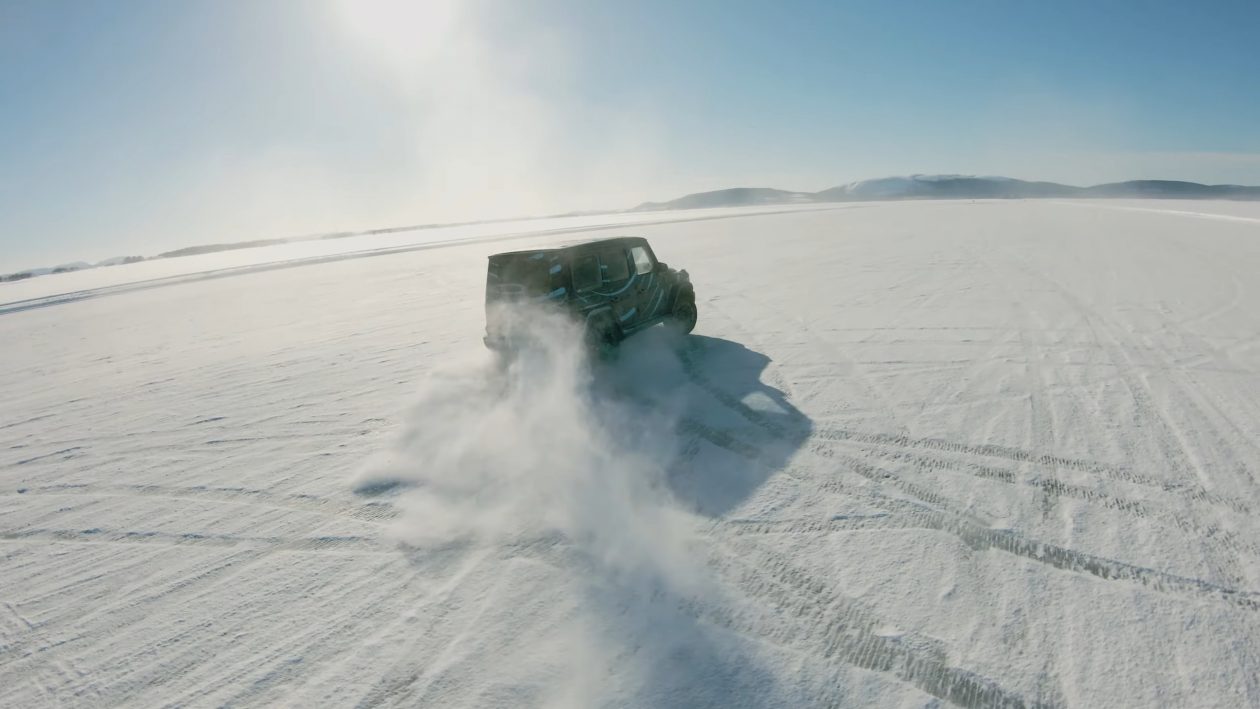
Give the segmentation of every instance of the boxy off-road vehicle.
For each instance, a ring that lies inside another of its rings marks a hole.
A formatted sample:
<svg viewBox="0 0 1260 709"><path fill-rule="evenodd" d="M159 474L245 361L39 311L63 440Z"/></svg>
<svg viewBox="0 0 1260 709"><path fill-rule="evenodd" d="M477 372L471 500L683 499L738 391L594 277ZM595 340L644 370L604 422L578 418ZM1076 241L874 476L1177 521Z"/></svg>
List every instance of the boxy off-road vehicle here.
<svg viewBox="0 0 1260 709"><path fill-rule="evenodd" d="M503 322L500 306L506 303L521 303L554 307L566 312L583 326L588 345L598 350L607 351L629 335L662 322L688 334L694 328L697 318L694 289L686 270L675 270L658 261L646 239L638 237L616 237L557 248L500 253L489 257L486 293L486 345L492 349L508 349L511 344L509 329L512 324Z"/></svg>

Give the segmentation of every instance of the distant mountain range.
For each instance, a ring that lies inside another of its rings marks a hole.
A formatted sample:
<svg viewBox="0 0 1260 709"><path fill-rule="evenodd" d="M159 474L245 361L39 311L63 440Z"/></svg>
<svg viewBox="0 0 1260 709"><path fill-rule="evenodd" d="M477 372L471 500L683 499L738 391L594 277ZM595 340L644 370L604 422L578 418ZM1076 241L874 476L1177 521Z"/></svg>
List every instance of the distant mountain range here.
<svg viewBox="0 0 1260 709"><path fill-rule="evenodd" d="M1080 187L1049 182L1034 182L1002 177L951 175L913 175L860 181L815 192L797 192L766 188L735 188L691 194L666 202L644 202L630 211L648 211L758 205L918 199L1003 199L1026 198L1142 198L1260 200L1260 186L1208 185L1192 182L1157 180L1138 180Z"/></svg>
<svg viewBox="0 0 1260 709"><path fill-rule="evenodd" d="M1208 185L1192 182L1160 180L1138 180L1080 187L1048 182L1038 182L991 176L939 175L912 175L859 181L815 192L803 192L766 188L741 187L691 194L665 202L645 202L627 212L770 205L925 199L1116 198L1260 200L1260 186ZM454 226L480 222L463 222L455 224L431 224L391 227L355 232L339 232L292 238L280 238L193 246L166 252L150 258L169 258L301 241L387 233L445 226ZM0 276L0 281L15 281L43 275L143 261L145 257L129 256L110 259L98 263L74 262L54 267L31 269ZM559 216L574 216L601 212L575 212Z"/></svg>

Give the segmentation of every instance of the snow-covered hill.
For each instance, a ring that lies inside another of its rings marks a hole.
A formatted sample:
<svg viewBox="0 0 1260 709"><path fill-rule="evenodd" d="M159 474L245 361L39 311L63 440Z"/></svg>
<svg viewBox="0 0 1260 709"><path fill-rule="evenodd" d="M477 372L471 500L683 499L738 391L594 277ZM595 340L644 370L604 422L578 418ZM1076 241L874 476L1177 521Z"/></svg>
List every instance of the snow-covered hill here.
<svg viewBox="0 0 1260 709"><path fill-rule="evenodd" d="M666 202L645 202L629 211L655 211L671 209L687 209L733 207L775 204L798 204L814 201L812 193L795 192L770 188L731 188L720 190L690 194L680 198Z"/></svg>
<svg viewBox="0 0 1260 709"><path fill-rule="evenodd" d="M913 175L859 181L825 190L814 195L815 201L835 201L952 198L966 199L1070 197L1088 195L1087 189L1046 182L1031 182L1004 177L983 177L959 175Z"/></svg>
<svg viewBox="0 0 1260 709"><path fill-rule="evenodd" d="M701 323L685 342L648 331L591 382L557 350L501 372L480 345L485 258L503 242L394 244L371 258L339 250L281 269L274 260L191 274L130 291L114 279L158 267L144 263L42 280L80 283L74 297L1 313L0 424L0 705L13 706L1235 706L1260 705L1260 310L1260 212L1251 204L1092 201L892 202L648 224L584 235L645 234L662 260L689 270L697 286ZM578 230L526 236L504 229L513 249L580 238Z"/></svg>
<svg viewBox="0 0 1260 709"><path fill-rule="evenodd" d="M1005 199L1028 198L1146 198L1260 201L1260 187L1229 185L1206 185L1192 182L1161 180L1138 180L1083 187L1040 181L1027 181L1006 177L945 174L901 176L862 180L814 192L795 192L766 188L739 188L692 194L671 201L644 203L635 210L690 209L700 207L726 207L753 204L786 204L919 199Z"/></svg>
<svg viewBox="0 0 1260 709"><path fill-rule="evenodd" d="M457 233L508 234L550 231L563 222L567 227L640 223L661 218L637 214L677 210L704 211L776 207L789 208L831 203L917 199L1130 198L1260 201L1260 186L1208 185L1190 182L1163 180L1135 180L1082 188L1050 182L949 174L945 175L917 175L862 180L815 192L792 191L770 188L732 188L696 193L663 202L646 202L622 212L577 212L563 215L513 220L387 227L358 232L332 232L294 237L283 237L191 246L157 254L153 259L203 257L228 252L228 262L259 263L273 255L284 254L281 259L292 259L295 252L320 253L345 253L362 249L363 240L382 239L392 242L443 242ZM146 259L138 256L111 258L91 265L85 261L0 275L0 282L23 281L38 276L69 273L97 267L132 264ZM174 266L154 266L157 271L192 273L204 260ZM69 290L69 280L46 288L62 292ZM346 239L350 242L329 247L317 242ZM130 280L112 275L104 280ZM9 299L7 293L0 292L0 299Z"/></svg>

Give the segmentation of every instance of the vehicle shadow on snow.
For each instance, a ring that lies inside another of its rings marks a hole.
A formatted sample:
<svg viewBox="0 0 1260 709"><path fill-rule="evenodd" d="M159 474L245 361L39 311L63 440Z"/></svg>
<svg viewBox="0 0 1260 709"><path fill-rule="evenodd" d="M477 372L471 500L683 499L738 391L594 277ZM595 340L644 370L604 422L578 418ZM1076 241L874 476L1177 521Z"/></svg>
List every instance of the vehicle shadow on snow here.
<svg viewBox="0 0 1260 709"><path fill-rule="evenodd" d="M712 518L728 514L755 493L770 477L783 468L810 436L814 423L791 403L783 392L762 380L771 358L734 341L699 335L680 336L665 328L653 328L625 341L616 358L597 367L596 388L605 387L616 396L628 397L642 408L643 415L673 418L674 441L663 441L662 446L673 446L675 454L664 478L677 502L695 512Z"/></svg>
<svg viewBox="0 0 1260 709"><path fill-rule="evenodd" d="M591 391L593 398L615 407L614 424L629 414L640 421L654 421L661 425L641 427L655 432L646 440L641 435L620 444L653 448L642 452L665 465L664 480L676 501L691 512L719 518L739 506L789 461L813 432L813 423L779 390L761 379L771 359L734 341L696 334L684 336L660 326L628 338L611 358L593 364ZM371 476L357 482L353 492L362 497L391 496L415 485L417 481L389 476Z"/></svg>
<svg viewBox="0 0 1260 709"><path fill-rule="evenodd" d="M616 414L604 424L615 424L618 419L652 420L651 436L643 437L644 426L626 425L639 431L640 436L627 435L617 443L632 454L636 445L656 448L642 453L663 464L661 481L676 504L704 517L717 518L736 510L783 467L809 436L813 424L780 391L761 380L771 359L738 343L724 339L695 335L683 336L666 328L651 328L625 341L613 359L595 364L592 381L593 399L609 404ZM728 589L699 558L693 560L704 590L671 588L669 582L651 592L630 592L618 583L592 590L587 597L601 609L599 615L614 625L609 634L636 648L641 676L632 703L648 706L764 706L801 705L789 699L793 694L746 639L712 626L710 614L724 615L729 609Z"/></svg>

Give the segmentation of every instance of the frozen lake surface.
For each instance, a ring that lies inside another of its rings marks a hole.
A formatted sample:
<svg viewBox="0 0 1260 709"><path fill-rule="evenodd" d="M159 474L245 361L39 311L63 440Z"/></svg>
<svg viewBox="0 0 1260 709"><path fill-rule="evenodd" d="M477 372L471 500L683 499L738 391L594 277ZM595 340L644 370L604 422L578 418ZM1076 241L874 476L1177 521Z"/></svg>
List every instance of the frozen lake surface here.
<svg viewBox="0 0 1260 709"><path fill-rule="evenodd" d="M312 242L134 264L0 285L0 704L11 706L925 706L1246 706L1260 704L1260 215L1256 204L1142 201L911 202L581 217ZM694 335L679 342L658 329L635 337L594 382L552 360L520 372L497 372L481 344L486 255L620 233L648 236L661 259L692 274L701 319Z"/></svg>

